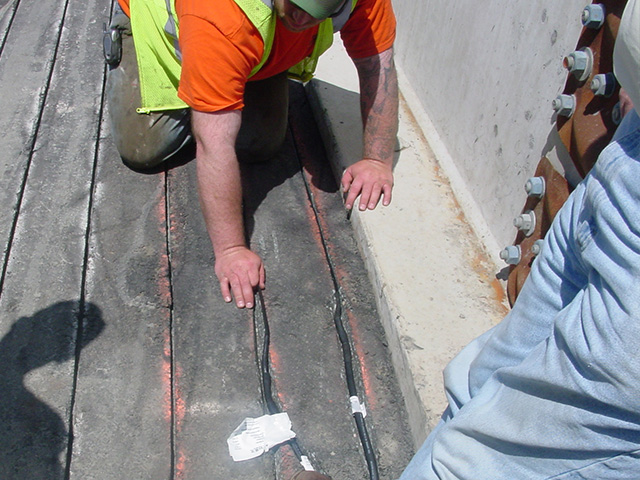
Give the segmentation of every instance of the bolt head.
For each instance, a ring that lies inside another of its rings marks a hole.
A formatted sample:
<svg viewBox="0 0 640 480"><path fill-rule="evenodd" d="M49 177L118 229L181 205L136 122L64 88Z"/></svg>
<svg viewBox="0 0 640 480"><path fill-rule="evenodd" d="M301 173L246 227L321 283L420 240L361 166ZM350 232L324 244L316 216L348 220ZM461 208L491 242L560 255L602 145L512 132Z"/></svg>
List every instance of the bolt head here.
<svg viewBox="0 0 640 480"><path fill-rule="evenodd" d="M525 236L530 236L534 232L536 224L536 219L535 214L532 210L528 210L514 218L513 222L514 226L527 235Z"/></svg>
<svg viewBox="0 0 640 480"><path fill-rule="evenodd" d="M588 66L588 55L584 51L578 50L569 54L565 59L566 68L567 67L571 73L581 73L585 71Z"/></svg>
<svg viewBox="0 0 640 480"><path fill-rule="evenodd" d="M570 117L574 113L576 104L575 96L563 94L556 97L552 103L552 108L556 111L558 115Z"/></svg>
<svg viewBox="0 0 640 480"><path fill-rule="evenodd" d="M545 192L545 181L544 177L532 177L527 180L525 184L525 189L526 193L530 196L542 197Z"/></svg>
<svg viewBox="0 0 640 480"><path fill-rule="evenodd" d="M540 254L542 247L544 244L544 240L540 239L537 239L531 247L531 253L536 256Z"/></svg>
<svg viewBox="0 0 640 480"><path fill-rule="evenodd" d="M506 263L511 265L515 265L519 263L521 258L521 253L520 246L515 245L508 246L500 252L500 258L506 262Z"/></svg>
<svg viewBox="0 0 640 480"><path fill-rule="evenodd" d="M590 4L585 7L582 12L582 24L587 28L593 29L597 29L601 27L605 20L606 14L605 7L601 4Z"/></svg>
<svg viewBox="0 0 640 480"><path fill-rule="evenodd" d="M615 77L613 73L608 73L604 74L598 74L594 76L591 82L590 87L594 94L594 95L601 96L610 97L615 90L616 86L616 81Z"/></svg>
<svg viewBox="0 0 640 480"><path fill-rule="evenodd" d="M588 46L579 50L572 52L564 58L563 63L564 67L580 81L584 81L591 75L593 64L593 52Z"/></svg>

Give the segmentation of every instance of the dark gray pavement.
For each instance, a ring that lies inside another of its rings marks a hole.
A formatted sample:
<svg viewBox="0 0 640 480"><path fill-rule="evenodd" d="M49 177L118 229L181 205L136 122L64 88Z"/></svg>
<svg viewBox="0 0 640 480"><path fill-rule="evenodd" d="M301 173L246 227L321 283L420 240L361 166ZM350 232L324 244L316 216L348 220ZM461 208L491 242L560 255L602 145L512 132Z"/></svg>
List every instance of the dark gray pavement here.
<svg viewBox="0 0 640 480"><path fill-rule="evenodd" d="M245 167L245 208L250 242L266 261L268 279L263 311L241 311L221 301L213 269L212 251L199 210L192 150L152 174L133 172L121 163L106 129L103 96L105 69L102 58L102 23L108 20L109 4L102 1L0 0L0 254L0 480L71 479L288 479L290 474L275 451L239 464L228 455L226 439L244 418L265 414L260 363L265 312L271 333L269 362L276 404L290 414L299 444L317 469L337 480L370 478L350 408L342 352L333 317L338 297L352 348L357 389L368 410L367 422L382 479L395 479L410 458L412 447L404 408L371 289L301 85L291 84L290 132L284 149L270 163Z"/></svg>

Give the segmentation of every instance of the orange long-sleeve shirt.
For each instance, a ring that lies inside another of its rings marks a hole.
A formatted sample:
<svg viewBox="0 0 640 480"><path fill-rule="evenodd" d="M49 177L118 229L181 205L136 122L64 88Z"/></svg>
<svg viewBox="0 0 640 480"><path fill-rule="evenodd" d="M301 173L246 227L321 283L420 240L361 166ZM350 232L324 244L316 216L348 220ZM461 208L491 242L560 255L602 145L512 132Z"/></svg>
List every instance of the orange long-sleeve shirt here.
<svg viewBox="0 0 640 480"><path fill-rule="evenodd" d="M182 54L182 67L178 96L195 110L210 112L243 108L244 87L252 70L261 60L264 46L262 37L234 0L217 0L213 2L198 0L176 0L176 10L180 27L179 43ZM363 58L385 51L394 44L396 23L390 0L358 0L355 9L340 33L347 51L352 58ZM267 61L251 80L260 80L285 71L309 55L313 48L318 27L296 33L288 31L278 18L272 50ZM128 0L119 0L124 11L129 15Z"/></svg>

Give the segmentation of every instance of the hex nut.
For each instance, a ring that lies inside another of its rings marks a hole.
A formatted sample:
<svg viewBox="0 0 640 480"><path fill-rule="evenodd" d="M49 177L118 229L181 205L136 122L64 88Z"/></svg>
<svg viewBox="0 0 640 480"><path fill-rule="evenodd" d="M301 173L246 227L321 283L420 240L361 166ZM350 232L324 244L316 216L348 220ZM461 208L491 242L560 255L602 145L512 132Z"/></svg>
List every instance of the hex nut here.
<svg viewBox="0 0 640 480"><path fill-rule="evenodd" d="M544 244L544 240L542 239L537 239L531 247L531 253L535 256L539 255L541 251Z"/></svg>
<svg viewBox="0 0 640 480"><path fill-rule="evenodd" d="M593 64L593 53L589 47L586 47L572 52L564 58L563 64L569 71L572 74L580 81L584 81L591 75Z"/></svg>
<svg viewBox="0 0 640 480"><path fill-rule="evenodd" d="M530 236L534 232L536 224L536 219L535 214L532 210L528 210L514 218L513 222L514 226L527 235L525 236Z"/></svg>
<svg viewBox="0 0 640 480"><path fill-rule="evenodd" d="M519 263L521 258L521 249L519 245L510 245L503 249L500 253L500 258L506 262L506 263L511 265L515 265Z"/></svg>
<svg viewBox="0 0 640 480"><path fill-rule="evenodd" d="M598 74L594 76L591 82L590 87L595 96L599 96L610 97L614 92L617 84L614 73L609 72L604 74Z"/></svg>
<svg viewBox="0 0 640 480"><path fill-rule="evenodd" d="M575 111L576 104L576 100L574 95L561 94L553 100L552 105L553 109L557 112L558 115L567 117L571 117Z"/></svg>
<svg viewBox="0 0 640 480"><path fill-rule="evenodd" d="M525 189L526 193L530 196L534 196L539 198L543 197L546 189L546 182L543 176L537 177L532 177L528 179L525 183Z"/></svg>
<svg viewBox="0 0 640 480"><path fill-rule="evenodd" d="M582 18L581 16L582 23L586 28L595 29L599 29L603 24L605 20L606 15L606 11L604 5L600 4L590 4L585 7L582 12Z"/></svg>

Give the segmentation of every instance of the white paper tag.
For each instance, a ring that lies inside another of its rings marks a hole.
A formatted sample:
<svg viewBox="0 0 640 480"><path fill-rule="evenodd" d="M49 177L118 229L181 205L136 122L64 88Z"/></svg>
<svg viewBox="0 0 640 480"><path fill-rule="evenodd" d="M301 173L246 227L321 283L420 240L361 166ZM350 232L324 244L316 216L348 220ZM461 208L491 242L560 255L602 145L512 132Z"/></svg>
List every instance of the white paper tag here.
<svg viewBox="0 0 640 480"><path fill-rule="evenodd" d="M227 440L230 454L234 461L241 461L257 457L267 451L274 446L284 442L296 436L291 429L291 422L286 412L271 415L267 415L257 418L246 418L234 431Z"/></svg>

